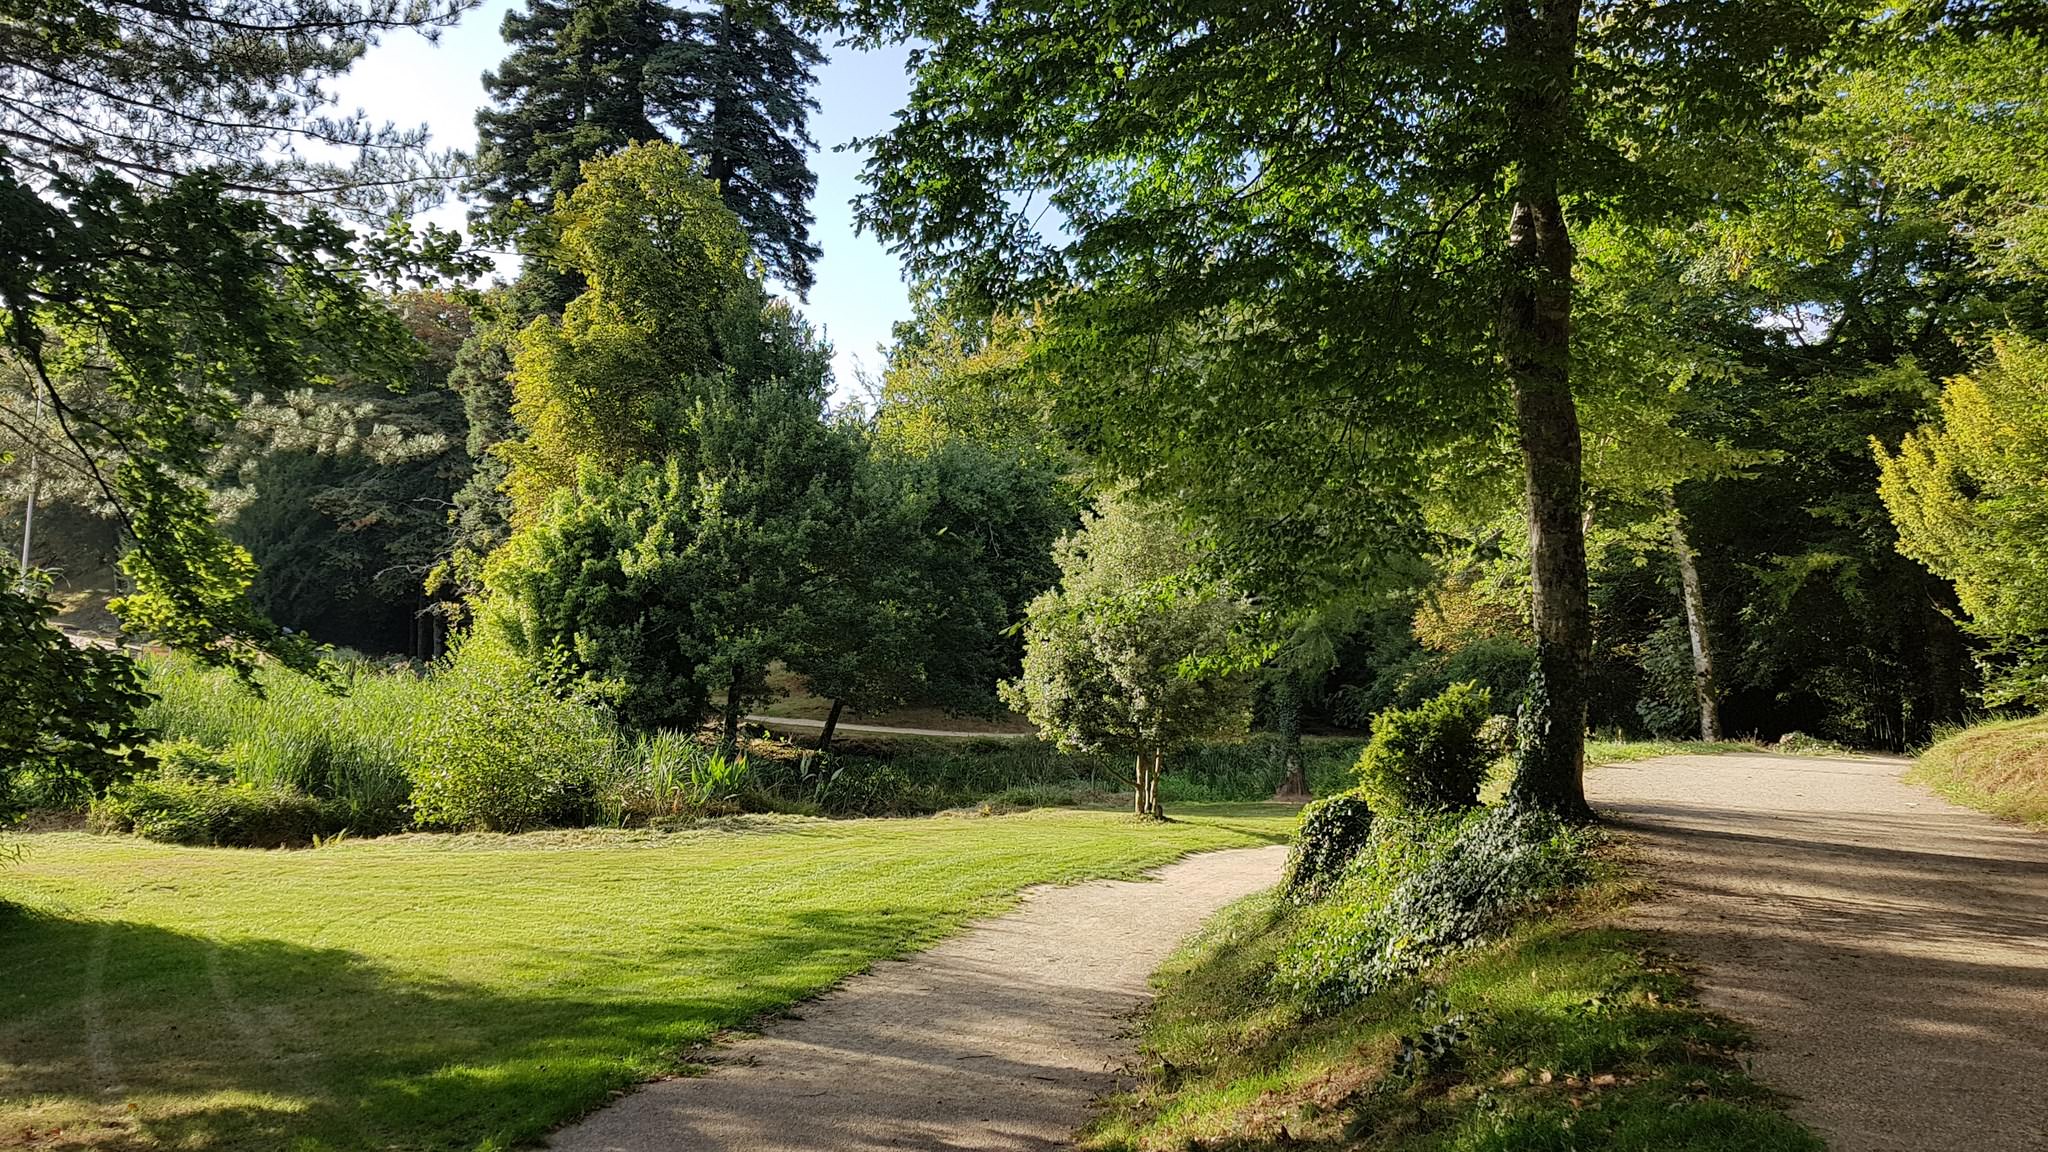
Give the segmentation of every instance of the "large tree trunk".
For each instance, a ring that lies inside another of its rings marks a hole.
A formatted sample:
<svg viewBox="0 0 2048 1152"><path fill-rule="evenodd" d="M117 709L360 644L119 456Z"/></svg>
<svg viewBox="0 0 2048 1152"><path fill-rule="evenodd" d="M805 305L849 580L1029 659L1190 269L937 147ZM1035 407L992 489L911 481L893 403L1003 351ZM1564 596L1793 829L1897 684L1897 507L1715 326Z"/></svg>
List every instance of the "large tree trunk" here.
<svg viewBox="0 0 2048 1152"><path fill-rule="evenodd" d="M816 750L821 753L829 752L830 746L843 709L843 699L834 698L816 745Z"/></svg>
<svg viewBox="0 0 2048 1152"><path fill-rule="evenodd" d="M1134 790L1134 814L1142 817L1148 814L1148 794L1149 771L1145 753L1141 750L1135 754L1133 782Z"/></svg>
<svg viewBox="0 0 2048 1152"><path fill-rule="evenodd" d="M1521 720L1512 798L1579 820L1592 817L1582 791L1587 679L1591 648L1581 482L1581 437L1570 382L1573 251L1560 201L1559 178L1569 127L1580 0L1513 0L1507 7L1504 66L1511 71L1506 112L1516 164L1500 333L1504 363L1510 379L1526 488L1532 579L1532 617L1537 639L1536 663Z"/></svg>
<svg viewBox="0 0 2048 1152"><path fill-rule="evenodd" d="M1703 741L1718 741L1721 737L1718 703L1715 692L1711 644L1707 628L1706 611L1694 554L1684 529L1683 519L1672 496L1667 492L1666 499L1670 517L1670 534L1680 573L1682 594L1690 638L1694 675L1694 685L1700 712L1700 736Z"/></svg>

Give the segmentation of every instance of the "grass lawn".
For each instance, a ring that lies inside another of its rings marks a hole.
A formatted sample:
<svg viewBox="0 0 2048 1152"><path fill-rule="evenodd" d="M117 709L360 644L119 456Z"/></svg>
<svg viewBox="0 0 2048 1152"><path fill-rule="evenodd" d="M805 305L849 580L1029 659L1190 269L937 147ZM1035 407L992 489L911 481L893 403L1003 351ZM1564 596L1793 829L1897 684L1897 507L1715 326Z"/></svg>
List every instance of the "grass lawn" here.
<svg viewBox="0 0 2048 1152"><path fill-rule="evenodd" d="M1346 1148L1366 1152L1822 1152L1822 1142L1783 1113L1777 1100L1746 1077L1737 1056L1744 1034L1690 1002L1685 978L1640 936L1611 927L1612 913L1628 896L1619 882L1608 882L1565 909L1537 918L1502 942L1453 958L1417 978L1329 1015L1311 1013L1272 991L1267 978L1287 934L1289 908L1273 894L1254 896L1227 909L1160 972L1161 995L1142 1037L1149 1074L1138 1092L1112 1100L1082 1145L1097 1152ZM1405 1076L1396 1070L1403 1038L1426 1038L1433 1028L1449 1048Z"/></svg>
<svg viewBox="0 0 2048 1152"><path fill-rule="evenodd" d="M813 994L880 959L918 947L969 919L996 911L1026 885L1135 873L1190 851L1285 841L1295 812L1279 805L1184 805L1170 825L1144 825L1114 812L1045 810L1003 817L860 821L765 819L682 833L561 832L517 836L409 836L284 852L169 847L132 839L52 832L25 838L26 856L1 872L0 978L0 1146L284 1150L498 1148L531 1141L640 1079L677 1070L692 1043Z"/></svg>
<svg viewBox="0 0 2048 1152"><path fill-rule="evenodd" d="M1649 740L1608 740L1593 738L1586 742L1586 764L1588 768L1633 762L1671 755L1702 755L1762 751L1762 747L1754 742L1731 741L1714 742Z"/></svg>
<svg viewBox="0 0 2048 1152"><path fill-rule="evenodd" d="M1932 787L1955 802L2048 829L2048 715L1978 724L1941 740L1922 753L1907 778Z"/></svg>

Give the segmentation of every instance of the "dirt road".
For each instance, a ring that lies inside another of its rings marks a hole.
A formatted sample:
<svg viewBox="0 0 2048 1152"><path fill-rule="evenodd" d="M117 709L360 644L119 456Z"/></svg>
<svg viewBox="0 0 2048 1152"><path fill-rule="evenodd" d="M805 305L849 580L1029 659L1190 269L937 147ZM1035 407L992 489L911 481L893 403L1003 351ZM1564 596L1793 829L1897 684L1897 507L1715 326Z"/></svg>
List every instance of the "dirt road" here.
<svg viewBox="0 0 2048 1152"><path fill-rule="evenodd" d="M707 1076L655 1083L556 1135L550 1147L576 1152L642 1152L722 1149L858 1152L873 1150L1015 1150L1066 1147L1093 1097L1116 1086L1128 1016L1148 995L1148 977L1182 939L1222 905L1277 882L1287 849L1278 846L1201 854L1169 866L1148 882L1102 882L1030 892L1022 907L900 962L885 963L750 1040L731 1046Z"/></svg>
<svg viewBox="0 0 2048 1152"><path fill-rule="evenodd" d="M1899 779L1904 761L1734 755L1669 758L1601 769L1588 776L1591 798L1643 841L1661 893L1639 913L1642 925L1667 935L1676 950L1699 963L1705 1002L1751 1025L1760 1043L1755 1072L1766 1082L1797 1097L1796 1110L1840 1152L2048 1151L2048 836L1957 807Z"/></svg>

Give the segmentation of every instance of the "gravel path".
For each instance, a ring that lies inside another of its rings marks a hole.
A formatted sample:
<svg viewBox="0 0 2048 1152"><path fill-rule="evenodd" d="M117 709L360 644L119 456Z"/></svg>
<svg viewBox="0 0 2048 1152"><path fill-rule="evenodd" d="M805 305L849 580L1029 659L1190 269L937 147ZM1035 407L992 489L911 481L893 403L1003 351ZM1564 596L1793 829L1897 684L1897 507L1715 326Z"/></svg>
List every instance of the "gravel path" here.
<svg viewBox="0 0 2048 1152"><path fill-rule="evenodd" d="M1643 841L1660 893L1639 911L1640 924L1663 934L1700 968L1704 1001L1753 1027L1759 1041L1756 1074L1797 1098L1796 1111L1823 1134L1836 1152L1896 1152L1952 1149L1991 1152L2048 1150L2048 837L1960 808L1900 780L1904 761L1734 755L1669 758L1601 769L1587 778L1592 800Z"/></svg>
<svg viewBox="0 0 2048 1152"><path fill-rule="evenodd" d="M883 1149L1011 1150L1065 1147L1096 1095L1116 1088L1128 1048L1124 1038L1128 1016L1149 996L1148 977L1181 940L1224 904L1277 882L1287 849L1277 846L1206 853L1185 859L1140 882L1108 881L1028 892L1022 906L900 962L886 963L769 1027L763 1037L735 1044L707 1076L654 1083L555 1136L550 1147L578 1152L640 1152L723 1149L858 1152Z"/></svg>

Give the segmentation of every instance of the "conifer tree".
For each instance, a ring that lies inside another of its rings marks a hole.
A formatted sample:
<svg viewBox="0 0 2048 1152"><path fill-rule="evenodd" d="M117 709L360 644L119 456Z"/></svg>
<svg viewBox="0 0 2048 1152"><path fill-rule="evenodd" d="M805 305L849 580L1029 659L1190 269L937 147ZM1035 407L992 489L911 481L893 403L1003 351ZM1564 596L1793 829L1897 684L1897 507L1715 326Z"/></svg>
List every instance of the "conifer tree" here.
<svg viewBox="0 0 2048 1152"><path fill-rule="evenodd" d="M512 238L581 181L581 163L634 143L670 140L697 157L749 234L757 254L774 276L802 297L811 288L818 249L810 240L808 199L817 185L805 156L814 145L806 130L814 68L824 59L807 29L787 5L770 0L727 0L701 5L662 4L651 0L530 0L527 9L508 14L502 29L511 54L484 82L496 105L478 112L480 223ZM581 289L571 283L556 307Z"/></svg>
<svg viewBox="0 0 2048 1152"><path fill-rule="evenodd" d="M483 86L496 105L477 111L479 177L476 189L483 201L477 222L505 236L516 236L526 224L580 184L582 162L633 143L657 140L663 135L650 118L644 75L647 61L662 51L669 10L651 0L529 0L526 9L509 12L500 29L510 52L497 70L485 74Z"/></svg>
<svg viewBox="0 0 2048 1152"><path fill-rule="evenodd" d="M769 271L802 298L814 283L812 267L821 253L808 237L813 218L807 204L817 185L805 155L814 146L806 127L807 114L817 106L808 93L823 55L786 7L771 0L720 0L699 10L675 12L673 42L647 70L650 100L687 150L702 160L727 205L740 217Z"/></svg>

